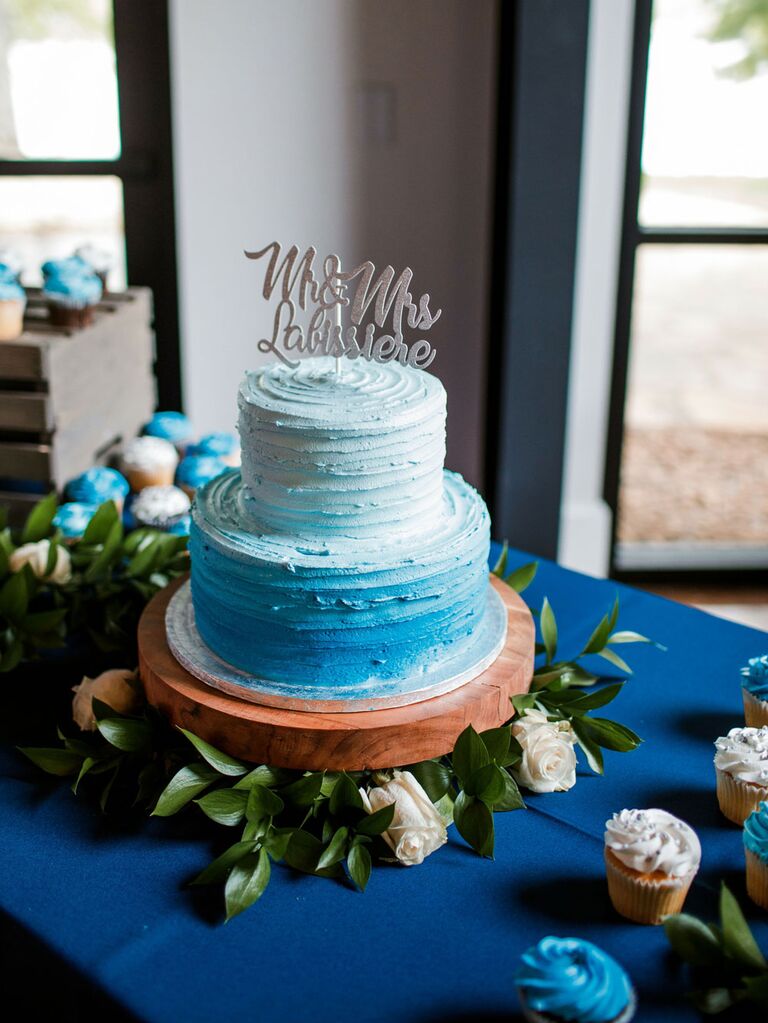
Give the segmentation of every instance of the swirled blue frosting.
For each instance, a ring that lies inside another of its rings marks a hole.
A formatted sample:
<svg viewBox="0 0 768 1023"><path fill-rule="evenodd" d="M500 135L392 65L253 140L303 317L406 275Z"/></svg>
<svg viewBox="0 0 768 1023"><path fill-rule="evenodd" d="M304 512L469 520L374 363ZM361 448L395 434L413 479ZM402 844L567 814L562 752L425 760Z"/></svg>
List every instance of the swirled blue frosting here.
<svg viewBox="0 0 768 1023"><path fill-rule="evenodd" d="M57 260L48 260L42 265L41 270L44 278L56 276L88 276L93 274L93 268L91 264L79 256L75 255Z"/></svg>
<svg viewBox="0 0 768 1023"><path fill-rule="evenodd" d="M175 521L167 528L167 532L174 535L185 536L189 536L191 527L191 517L189 514L185 514Z"/></svg>
<svg viewBox="0 0 768 1023"><path fill-rule="evenodd" d="M749 659L747 666L741 668L742 686L758 699L768 701L768 653L760 656Z"/></svg>
<svg viewBox="0 0 768 1023"><path fill-rule="evenodd" d="M745 847L766 863L768 863L768 802L761 802L758 808L749 815L744 824L743 839Z"/></svg>
<svg viewBox="0 0 768 1023"><path fill-rule="evenodd" d="M81 308L95 304L100 300L102 293L102 285L100 279L94 274L72 273L54 273L46 278L42 289L43 296L52 302L72 308Z"/></svg>
<svg viewBox="0 0 768 1023"><path fill-rule="evenodd" d="M181 460L176 472L176 484L196 489L227 470L227 466L217 456L197 455L188 455Z"/></svg>
<svg viewBox="0 0 768 1023"><path fill-rule="evenodd" d="M189 454L219 457L227 457L239 450L239 443L236 437L232 434L224 432L218 432L205 435L187 450Z"/></svg>
<svg viewBox="0 0 768 1023"><path fill-rule="evenodd" d="M559 1019L581 1023L606 1023L619 1017L634 997L630 980L623 968L611 957L589 941L576 938L545 937L525 952L515 977L516 983L528 1005L535 1011L553 1015Z"/></svg>
<svg viewBox="0 0 768 1023"><path fill-rule="evenodd" d="M92 504L74 501L63 504L57 510L53 520L53 525L61 530L64 537L68 539L74 539L82 536L98 508L98 504Z"/></svg>
<svg viewBox="0 0 768 1023"><path fill-rule="evenodd" d="M19 283L17 274L10 267L5 264L0 264L0 301L4 301L19 300L26 301L26 294L23 287Z"/></svg>
<svg viewBox="0 0 768 1023"><path fill-rule="evenodd" d="M167 440L173 443L187 441L192 433L192 425L187 416L177 411L157 411L143 429L144 434Z"/></svg>
<svg viewBox="0 0 768 1023"><path fill-rule="evenodd" d="M100 466L94 466L69 482L66 488L67 494L73 501L95 504L100 504L110 500L120 501L124 499L130 490L129 483L120 472L112 468Z"/></svg>

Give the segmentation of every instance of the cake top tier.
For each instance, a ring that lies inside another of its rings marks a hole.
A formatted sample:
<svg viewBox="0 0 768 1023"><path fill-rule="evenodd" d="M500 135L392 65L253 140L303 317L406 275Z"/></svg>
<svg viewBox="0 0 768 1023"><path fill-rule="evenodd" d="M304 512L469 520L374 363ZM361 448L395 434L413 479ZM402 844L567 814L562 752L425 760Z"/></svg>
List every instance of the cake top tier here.
<svg viewBox="0 0 768 1023"><path fill-rule="evenodd" d="M278 362L247 374L239 393L239 427L242 449L242 472L255 529L307 537L330 535L356 537L381 536L396 525L400 532L428 531L442 510L442 471L445 454L446 393L438 380L426 372L394 363L382 364L342 360L338 374L333 357L305 358L296 369Z"/></svg>
<svg viewBox="0 0 768 1023"><path fill-rule="evenodd" d="M436 414L444 415L446 400L444 388L438 379L427 372L391 362L384 364L342 359L337 373L333 357L305 358L296 369L277 362L247 373L240 389L240 407L252 406L262 423L298 428L319 429L326 427L336 432L351 433L361 428L367 431L375 424L382 424L389 430L407 428Z"/></svg>

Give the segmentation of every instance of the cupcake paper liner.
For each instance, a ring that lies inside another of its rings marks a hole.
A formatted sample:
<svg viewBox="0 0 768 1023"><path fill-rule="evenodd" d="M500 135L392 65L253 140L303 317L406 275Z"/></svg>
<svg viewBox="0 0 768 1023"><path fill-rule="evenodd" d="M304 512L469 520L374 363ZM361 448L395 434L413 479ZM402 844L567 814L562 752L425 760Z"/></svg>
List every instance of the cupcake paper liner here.
<svg viewBox="0 0 768 1023"><path fill-rule="evenodd" d="M523 990L518 987L518 996L524 1018L531 1023L559 1023L562 1018L535 1010L529 1004ZM625 1009L617 1016L605 1023L630 1023L636 1013L637 1003L636 991L632 988L630 999Z"/></svg>
<svg viewBox="0 0 768 1023"><path fill-rule="evenodd" d="M746 867L746 884L748 895L753 902L764 909L768 909L768 864L749 849L745 849Z"/></svg>
<svg viewBox="0 0 768 1023"><path fill-rule="evenodd" d="M717 784L717 795L720 809L724 816L736 824L742 825L748 816L759 807L761 801L768 799L768 788L743 781L735 777L728 772L716 768Z"/></svg>
<svg viewBox="0 0 768 1023"><path fill-rule="evenodd" d="M752 694L749 690L742 686L742 693L746 726L755 727L760 727L768 724L768 702L760 699Z"/></svg>
<svg viewBox="0 0 768 1023"><path fill-rule="evenodd" d="M0 300L0 341L13 341L19 337L23 329L23 316L25 308L25 302L21 299Z"/></svg>
<svg viewBox="0 0 768 1023"><path fill-rule="evenodd" d="M614 907L619 914L634 922L652 925L660 924L665 916L681 911L696 870L682 877L674 877L658 874L642 874L626 866L606 847L605 856L609 894Z"/></svg>
<svg viewBox="0 0 768 1023"><path fill-rule="evenodd" d="M175 466L162 466L149 470L134 468L123 465L121 470L128 480L131 490L137 493L150 486L169 486L174 484Z"/></svg>

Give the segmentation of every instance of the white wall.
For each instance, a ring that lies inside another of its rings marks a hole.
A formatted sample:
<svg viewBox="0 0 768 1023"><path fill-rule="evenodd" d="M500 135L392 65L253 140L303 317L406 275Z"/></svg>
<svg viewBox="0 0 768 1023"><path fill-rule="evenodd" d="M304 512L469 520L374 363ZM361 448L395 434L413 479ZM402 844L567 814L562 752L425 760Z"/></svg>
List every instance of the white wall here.
<svg viewBox="0 0 768 1023"><path fill-rule="evenodd" d="M621 232L634 9L634 0L592 0L590 17L581 188L565 454L558 560L570 568L604 576L609 568L611 513L603 498L605 452L613 350L616 290Z"/></svg>
<svg viewBox="0 0 768 1023"><path fill-rule="evenodd" d="M259 294L261 269L242 254L276 239L338 252L347 265L364 258L414 269L414 291L428 291L444 315L428 336L439 351L431 370L442 378L449 396L448 464L481 484L492 147L495 94L496 0L330 0L171 0L171 46L184 401L199 430L232 428L237 384L244 370L262 361L255 342L268 331L272 313Z"/></svg>

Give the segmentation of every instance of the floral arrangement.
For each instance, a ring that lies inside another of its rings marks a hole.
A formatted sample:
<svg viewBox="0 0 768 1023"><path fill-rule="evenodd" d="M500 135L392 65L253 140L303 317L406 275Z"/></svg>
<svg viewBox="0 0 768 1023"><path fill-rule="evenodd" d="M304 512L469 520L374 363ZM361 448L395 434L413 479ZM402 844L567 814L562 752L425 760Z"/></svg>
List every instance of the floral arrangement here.
<svg viewBox="0 0 768 1023"><path fill-rule="evenodd" d="M470 724L459 736L451 755L374 772L291 771L268 765L245 764L185 730L175 729L147 702L135 671L114 668L75 687L73 725L59 732L59 746L21 751L48 774L72 778L73 792L88 791L97 796L103 811L144 812L162 818L194 808L236 837L192 883L223 884L227 920L258 900L268 885L273 862L319 876L343 878L364 891L376 864L418 865L446 842L450 823L477 854L494 856L494 814L526 807L519 787L538 793L565 792L576 783L577 746L594 772L603 773L602 749L632 751L642 740L626 726L592 714L619 695L624 681L606 683L583 667L582 659L593 654L628 676L632 670L613 648L625 643L652 642L635 632L617 631L618 598L573 659L557 660L558 629L551 603L546 598L539 612L539 659L528 695L513 697L509 723L478 734ZM16 658L40 651L39 635L60 641L85 621L95 643L115 642L114 649L127 658L129 632L146 600L184 568L183 540L143 529L124 538L113 504L100 509L80 542L65 550L52 529L52 504L49 498L33 511L15 547L8 530L2 535L8 562L0 576L0 612L14 635ZM506 543L493 572L521 593L535 577L536 562L508 572ZM28 626L40 603L57 615L43 633ZM21 598L2 599L7 587Z"/></svg>
<svg viewBox="0 0 768 1023"><path fill-rule="evenodd" d="M691 915L682 913L669 916L663 921L666 935L673 949L691 968L696 987L688 997L700 1011L706 1014L717 1014L737 1005L744 1011L757 1006L768 1009L768 964L755 939L734 896L723 882L720 895L720 921L708 924Z"/></svg>

